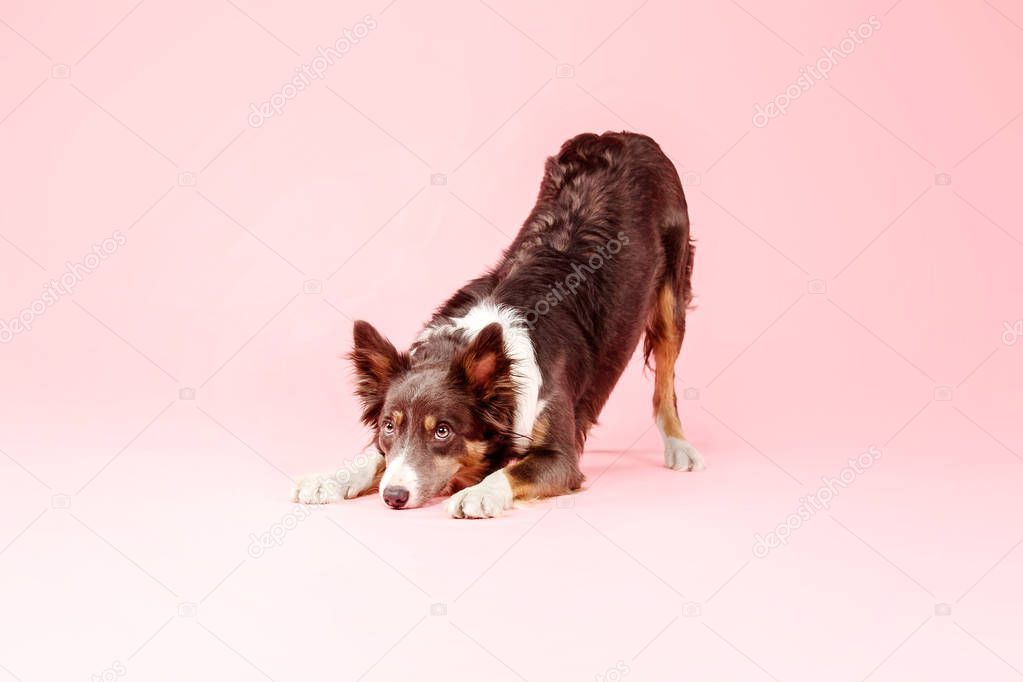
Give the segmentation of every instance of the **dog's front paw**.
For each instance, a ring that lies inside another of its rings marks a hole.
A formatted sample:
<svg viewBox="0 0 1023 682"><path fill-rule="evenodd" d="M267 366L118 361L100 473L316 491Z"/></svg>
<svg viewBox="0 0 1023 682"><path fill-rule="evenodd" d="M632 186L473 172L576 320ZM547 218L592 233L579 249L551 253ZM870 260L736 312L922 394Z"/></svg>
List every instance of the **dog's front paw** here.
<svg viewBox="0 0 1023 682"><path fill-rule="evenodd" d="M665 466L673 470L690 471L700 471L706 468L705 464L701 456L692 445L686 440L675 438L667 438L665 444Z"/></svg>
<svg viewBox="0 0 1023 682"><path fill-rule="evenodd" d="M292 501L307 504L324 504L340 501L344 496L341 484L330 475L322 474L313 474L301 477L293 488Z"/></svg>
<svg viewBox="0 0 1023 682"><path fill-rule="evenodd" d="M498 470L488 476L478 484L464 489L454 494L449 500L447 510L453 518L491 518L499 515L512 506L513 500L513 493L507 476L503 470Z"/></svg>
<svg viewBox="0 0 1023 682"><path fill-rule="evenodd" d="M383 457L380 453L371 450L363 453L332 474L313 474L302 477L293 488L292 500L306 504L325 504L355 497L370 489L379 479Z"/></svg>

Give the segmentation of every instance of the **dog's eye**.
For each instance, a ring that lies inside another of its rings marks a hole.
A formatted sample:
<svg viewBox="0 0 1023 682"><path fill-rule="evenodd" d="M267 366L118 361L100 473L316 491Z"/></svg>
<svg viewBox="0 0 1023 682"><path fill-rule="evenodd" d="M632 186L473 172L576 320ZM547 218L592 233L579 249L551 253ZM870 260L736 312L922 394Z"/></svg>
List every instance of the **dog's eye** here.
<svg viewBox="0 0 1023 682"><path fill-rule="evenodd" d="M445 440L449 438L452 434L452 430L449 425L445 424L440 424L435 431L435 437L439 440Z"/></svg>
<svg viewBox="0 0 1023 682"><path fill-rule="evenodd" d="M394 422L389 419L385 419L382 425L382 430L385 435L389 435L393 434L395 427Z"/></svg>

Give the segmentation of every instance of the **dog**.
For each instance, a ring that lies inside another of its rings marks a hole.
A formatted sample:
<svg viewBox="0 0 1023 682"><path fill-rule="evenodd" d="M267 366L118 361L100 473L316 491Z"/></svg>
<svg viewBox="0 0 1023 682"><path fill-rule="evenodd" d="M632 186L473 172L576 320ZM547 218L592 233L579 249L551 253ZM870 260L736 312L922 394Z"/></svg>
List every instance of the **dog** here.
<svg viewBox="0 0 1023 682"><path fill-rule="evenodd" d="M703 470L704 460L684 435L677 409L673 370L683 341L691 292L694 250L684 192L675 166L650 137L627 132L577 135L547 160L537 203L497 265L459 290L437 310L407 352L400 352L368 322L356 321L352 353L363 422L373 431L373 442L351 463L334 474L303 477L294 488L293 500L304 503L327 503L378 490L383 502L395 510L419 507L441 494L450 495L446 510L455 518L495 518L516 503L580 491L584 478L578 463L588 434L643 336L644 361L656 373L652 413L663 440L665 466L678 472Z"/></svg>

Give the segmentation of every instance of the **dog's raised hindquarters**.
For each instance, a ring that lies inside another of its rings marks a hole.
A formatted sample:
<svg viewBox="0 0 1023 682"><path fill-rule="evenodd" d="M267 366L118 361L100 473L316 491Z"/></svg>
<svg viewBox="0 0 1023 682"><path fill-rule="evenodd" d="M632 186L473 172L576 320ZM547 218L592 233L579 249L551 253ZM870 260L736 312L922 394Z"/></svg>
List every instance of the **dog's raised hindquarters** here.
<svg viewBox="0 0 1023 682"><path fill-rule="evenodd" d="M675 168L651 138L629 133L582 134L565 143L547 162L536 205L497 265L462 288L437 310L408 352L400 352L367 322L355 322L352 354L363 421L374 431L373 445L343 483L335 476L305 477L295 487L295 500L318 504L355 496L379 486L381 499L392 508L420 507L438 494L450 494L447 511L456 518L496 517L517 502L578 491L584 479L578 464L588 433L643 336L645 361L655 369L653 416L664 441L664 465L677 471L703 470L704 461L684 435L677 409L675 367L685 334L694 253L684 193Z"/></svg>

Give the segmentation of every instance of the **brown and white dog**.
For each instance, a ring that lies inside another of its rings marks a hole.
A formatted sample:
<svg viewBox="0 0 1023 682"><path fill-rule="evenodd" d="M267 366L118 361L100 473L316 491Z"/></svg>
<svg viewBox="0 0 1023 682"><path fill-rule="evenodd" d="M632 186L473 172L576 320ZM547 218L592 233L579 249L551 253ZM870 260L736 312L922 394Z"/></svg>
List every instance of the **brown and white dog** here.
<svg viewBox="0 0 1023 682"><path fill-rule="evenodd" d="M675 167L651 138L637 134L608 132L602 135L582 134L566 142L557 155L548 159L536 206L496 267L466 285L439 308L408 352L400 352L367 322L355 322L353 360L364 422L375 432L373 442L356 460L333 474L306 476L295 486L294 499L304 503L324 503L357 496L378 487L384 503L395 509L418 507L440 494L451 495L446 508L456 518L494 517L517 502L578 491L584 480L578 463L587 435L644 333L644 356L655 368L654 417L663 439L665 466L683 471L704 469L702 458L684 436L677 410L673 368L683 340L694 253L685 198Z"/></svg>

